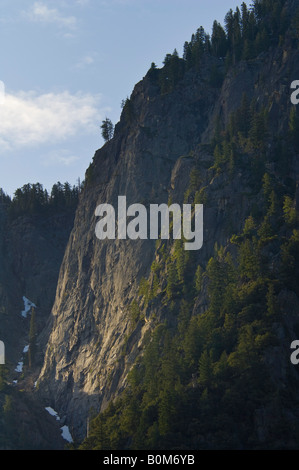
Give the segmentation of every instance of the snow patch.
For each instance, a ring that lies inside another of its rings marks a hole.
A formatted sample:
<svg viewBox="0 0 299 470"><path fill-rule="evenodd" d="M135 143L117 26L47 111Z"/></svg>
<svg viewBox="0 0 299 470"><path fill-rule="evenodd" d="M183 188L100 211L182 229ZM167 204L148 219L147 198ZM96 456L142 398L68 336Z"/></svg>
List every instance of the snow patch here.
<svg viewBox="0 0 299 470"><path fill-rule="evenodd" d="M23 297L24 305L24 309L21 313L21 315L25 318L27 318L27 314L30 312L32 307L36 308L36 305L24 296ZM23 356L14 370L18 373L22 373L23 369L24 362L23 361ZM28 353L29 349L29 345L26 345L23 350L23 354L24 354ZM17 383L17 381L14 381L14 383Z"/></svg>
<svg viewBox="0 0 299 470"><path fill-rule="evenodd" d="M50 407L46 407L45 410L52 416L56 417L56 420L60 420L60 416L59 418L58 414L54 409Z"/></svg>
<svg viewBox="0 0 299 470"><path fill-rule="evenodd" d="M24 362L20 361L15 369L16 372L21 373L23 369L23 363Z"/></svg>
<svg viewBox="0 0 299 470"><path fill-rule="evenodd" d="M63 439L69 442L69 443L73 443L73 440L68 426L65 425L60 428ZM60 419L60 418L57 412L51 407L45 407L45 409L51 416L55 417L58 422Z"/></svg>
<svg viewBox="0 0 299 470"><path fill-rule="evenodd" d="M24 295L23 297L24 305L24 309L21 313L21 315L25 318L27 318L28 313L30 312L32 307L35 308L36 308L36 305L27 298Z"/></svg>
<svg viewBox="0 0 299 470"><path fill-rule="evenodd" d="M69 430L68 425L67 427L66 425L61 428L62 434L63 439L64 439L70 443L73 443L73 440Z"/></svg>

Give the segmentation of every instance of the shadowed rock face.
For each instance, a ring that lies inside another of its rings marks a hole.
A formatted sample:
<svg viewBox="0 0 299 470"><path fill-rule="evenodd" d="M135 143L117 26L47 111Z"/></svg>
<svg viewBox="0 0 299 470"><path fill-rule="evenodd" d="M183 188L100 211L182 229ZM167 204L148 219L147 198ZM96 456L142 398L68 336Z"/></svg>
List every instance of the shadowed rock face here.
<svg viewBox="0 0 299 470"><path fill-rule="evenodd" d="M73 225L74 214L68 213L59 213L49 216L40 215L30 216L21 216L11 221L7 214L7 206L1 204L0 209L0 301L1 308L0 315L0 338L5 342L7 363L13 365L18 361L28 337L30 319L22 317L21 313L24 308L23 296L27 297L37 306L37 331L41 332L44 328L54 302L59 270L70 232Z"/></svg>
<svg viewBox="0 0 299 470"><path fill-rule="evenodd" d="M34 388L34 382L42 364L42 347L47 341L47 331L45 327L53 305L60 266L73 223L74 213L68 212L54 214L50 216L43 215L35 216L22 216L12 220L8 216L8 207L0 204L0 339L5 343L5 363L9 370L8 381L11 385L5 389L0 389L0 408L4 407L6 390L12 400L12 408L15 414L15 430L10 434L8 430L1 427L0 447L4 449L18 448L39 449L63 449L66 443L62 438L59 426L53 418L49 417L44 408L35 398L32 392ZM24 351L24 347L29 345L30 313L23 315L24 307L23 295L28 298L36 305L36 330L40 335L37 342L38 352L35 357L33 367L28 372ZM26 372L24 381L22 373L16 371L16 365L22 361L22 372ZM18 389L23 390L19 394Z"/></svg>
<svg viewBox="0 0 299 470"><path fill-rule="evenodd" d="M226 125L230 114L240 105L243 92L262 103L269 105L270 145L275 134L287 128L289 101L289 85L292 78L299 78L298 51L277 48L253 61L239 63L226 77L221 88L212 88L208 80L210 68L213 64L207 60L200 71L190 70L172 93L161 95L157 86L147 75L135 88L131 97L133 112L129 123L124 115L116 126L114 138L96 153L87 174L86 185L77 210L74 225L61 266L55 301L45 335L49 340L46 345L44 362L38 381L39 396L65 417L74 435L80 439L85 436L88 416L91 409L97 411L105 408L110 400L117 396L126 385L126 377L134 361L142 351L143 340L147 331L151 329L150 318L132 332L130 328L129 306L137 294L141 276L148 276L155 254L155 240L98 240L95 235L96 218L94 213L98 204L109 203L117 208L117 196L126 195L128 204L141 203L147 206L153 203L177 202L182 204L192 168L195 162L199 163L203 180L202 186L206 188L208 203L204 210L204 246L195 256L204 262L208 260L216 241L220 244L227 242L231 233L240 230L248 213L248 176L245 169L231 182L226 174L220 174L209 181L208 170L213 160L205 145L213 137L215 120L218 116ZM155 306L161 317L169 314L160 306ZM122 353L126 342L126 356ZM289 69L295 76L290 76Z"/></svg>

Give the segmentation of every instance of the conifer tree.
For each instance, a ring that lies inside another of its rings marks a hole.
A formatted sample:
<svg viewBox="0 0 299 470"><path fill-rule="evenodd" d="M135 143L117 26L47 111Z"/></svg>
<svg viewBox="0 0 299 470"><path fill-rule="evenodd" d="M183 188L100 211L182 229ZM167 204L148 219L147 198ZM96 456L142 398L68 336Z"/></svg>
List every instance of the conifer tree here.
<svg viewBox="0 0 299 470"><path fill-rule="evenodd" d="M297 214L294 202L291 198L291 197L287 195L287 196L284 197L283 206L284 221L291 227L295 225L297 218Z"/></svg>
<svg viewBox="0 0 299 470"><path fill-rule="evenodd" d="M223 28L220 23L215 20L213 24L212 34L211 39L211 48L212 54L216 56L217 57L225 57L227 52L227 41L225 32Z"/></svg>
<svg viewBox="0 0 299 470"><path fill-rule="evenodd" d="M195 288L198 293L201 291L202 287L202 269L200 265L198 265L196 270L195 277Z"/></svg>
<svg viewBox="0 0 299 470"><path fill-rule="evenodd" d="M212 376L212 362L210 356L210 355L207 350L204 350L199 360L199 383L204 387L208 387L210 384Z"/></svg>
<svg viewBox="0 0 299 470"><path fill-rule="evenodd" d="M259 252L257 248L256 239L251 240L247 239L240 246L239 262L240 268L240 275L250 280L255 279L259 276L261 267L260 263L261 263Z"/></svg>
<svg viewBox="0 0 299 470"><path fill-rule="evenodd" d="M112 139L114 130L114 127L111 120L108 118L106 118L102 123L101 127L102 131L102 136L106 143Z"/></svg>

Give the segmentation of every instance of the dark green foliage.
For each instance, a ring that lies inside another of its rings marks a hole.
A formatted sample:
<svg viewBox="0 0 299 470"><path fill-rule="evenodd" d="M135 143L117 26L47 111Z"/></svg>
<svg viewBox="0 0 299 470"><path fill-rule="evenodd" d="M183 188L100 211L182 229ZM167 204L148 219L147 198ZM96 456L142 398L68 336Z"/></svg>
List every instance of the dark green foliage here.
<svg viewBox="0 0 299 470"><path fill-rule="evenodd" d="M176 50L171 54L166 55L163 68L158 71L154 62L147 74L155 84L159 82L162 93L167 93L172 91L190 68L200 68L203 61L204 56L211 56L221 60L221 64L225 63L227 67L234 65L241 60L255 59L261 52L268 50L270 46L277 45L283 36L292 19L293 33L296 37L299 23L297 19L298 15L293 18L289 18L284 7L285 0L259 0L248 6L244 1L234 12L231 8L225 16L223 27L217 20L213 22L211 38L201 26L192 36L190 41L185 41L183 49L183 58L180 59ZM212 86L221 86L223 77L217 66L212 66L210 73Z"/></svg>
<svg viewBox="0 0 299 470"><path fill-rule="evenodd" d="M5 390L6 386L8 371L8 367L2 364L0 366L0 392L2 392Z"/></svg>
<svg viewBox="0 0 299 470"><path fill-rule="evenodd" d="M0 204L10 204L11 200L10 196L7 195L1 187L0 190Z"/></svg>
<svg viewBox="0 0 299 470"><path fill-rule="evenodd" d="M42 213L45 214L59 210L69 210L73 211L77 206L79 195L83 187L78 181L78 185L71 187L71 185L67 182L63 184L59 182L53 185L50 196L40 183L34 184L27 184L15 191L13 199L10 202L8 210L10 218L14 219L15 218L22 215L37 215Z"/></svg>
<svg viewBox="0 0 299 470"><path fill-rule="evenodd" d="M226 14L225 21L225 27L227 36L228 44L228 50L230 54L231 60L230 62L234 65L238 61L241 59L242 51L242 46L241 23L241 16L239 8L237 7L235 12L232 11L232 9Z"/></svg>
<svg viewBox="0 0 299 470"><path fill-rule="evenodd" d="M112 121L108 118L106 118L102 123L101 127L102 131L101 131L103 139L107 142L111 140L113 136L114 131L114 127Z"/></svg>
<svg viewBox="0 0 299 470"><path fill-rule="evenodd" d="M265 109L261 109L260 111L252 111L250 126L249 131L249 135L251 142L252 147L257 150L263 150L265 143L265 138L267 135L267 113Z"/></svg>
<svg viewBox="0 0 299 470"><path fill-rule="evenodd" d="M289 239L285 240L285 242L282 246L281 251L281 274L282 278L287 285L299 295L299 288L298 284L299 268L298 258L299 254L299 232L298 228L294 229ZM298 212L297 217L298 219Z"/></svg>
<svg viewBox="0 0 299 470"><path fill-rule="evenodd" d="M254 0L254 12L257 19L258 26L261 31L265 30L269 37L272 44L278 44L279 36L284 33L289 22L286 17L286 14L283 8L287 0Z"/></svg>
<svg viewBox="0 0 299 470"><path fill-rule="evenodd" d="M294 227L298 221L298 217L295 205L295 203L290 196L286 195L284 198L283 207L284 220L289 227Z"/></svg>
<svg viewBox="0 0 299 470"><path fill-rule="evenodd" d="M153 61L150 68L148 71L147 75L151 80L151 81L155 83L158 78L159 74L159 71L155 63ZM122 106L122 108L125 103L123 101Z"/></svg>
<svg viewBox="0 0 299 470"><path fill-rule="evenodd" d="M15 191L13 200L10 206L10 213L14 215L18 215L21 213L32 213L41 211L43 207L47 205L49 201L49 197L47 192L40 183L35 184L27 184L20 188Z"/></svg>
<svg viewBox="0 0 299 470"><path fill-rule="evenodd" d="M202 269L200 265L198 265L196 269L195 278L195 288L198 293L201 291L203 282L202 276L203 277L202 273Z"/></svg>
<svg viewBox="0 0 299 470"><path fill-rule="evenodd" d="M152 264L151 276L157 276L160 283L167 282L162 296L163 302L177 318L176 326L171 328L164 324L158 324L138 361L129 374L129 385L118 401L97 417L92 423L90 436L81 445L82 449L237 449L284 448L298 433L298 426L294 424L280 439L281 426L290 426L286 412L290 395L277 387L265 358L280 342L275 332L284 322L278 299L279 293L285 289L298 293L298 265L299 245L298 216L293 199L287 193L281 198L275 176L267 172L260 179L259 193L262 200L259 217L247 216L241 231L233 237L236 252L233 257L229 247L215 246L214 253L204 268L198 264L183 250L181 241L177 240L173 245L171 254L164 251L163 259ZM263 409L268 409L270 417L265 425L266 437L261 442L255 418ZM195 166L190 175L190 197L202 184L201 176ZM194 313L194 302L203 295L207 295L207 305L204 313ZM140 294L149 298L152 281L143 279L140 285ZM276 235L276 266L272 267L273 227L282 228ZM132 306L133 316L140 315L140 306L135 302ZM291 230L287 237L284 230Z"/></svg>
<svg viewBox="0 0 299 470"><path fill-rule="evenodd" d="M256 55L257 51L255 47L255 42L257 34L257 28L258 30L257 24L256 17L253 10L249 9L244 1L241 6L241 24L242 44L243 42L242 51L242 59L247 60L251 59ZM266 48L268 44L264 44L264 48Z"/></svg>
<svg viewBox="0 0 299 470"><path fill-rule="evenodd" d="M219 23L215 20L213 24L212 34L211 39L211 53L216 57L225 57L227 52L228 46L227 39L225 31L221 25L220 23Z"/></svg>
<svg viewBox="0 0 299 470"><path fill-rule="evenodd" d="M200 65L202 57L206 54L209 54L211 51L211 45L209 35L205 31L202 26L197 29L196 33L192 35L190 43L185 42L184 47L184 53L183 57L186 63L186 70L194 66L198 68ZM216 46L215 42L214 44L215 48Z"/></svg>
<svg viewBox="0 0 299 470"><path fill-rule="evenodd" d="M128 386L118 400L92 422L90 435L80 446L84 449L261 449L294 448L298 445L299 427L293 411L299 406L292 366L287 358L284 367L285 379L277 380L276 365L281 359L281 335L287 335L286 313L281 306L281 297L287 293L299 295L298 281L299 229L295 194L296 186L291 170L297 150L297 114L291 110L289 125L269 146L269 127L267 107L260 107L245 94L224 129L219 121L215 125L215 135L210 146L212 162L205 173L195 164L190 174L190 180L183 202L206 204L213 195L213 180L217 178L233 188L234 178L241 173L246 187L246 214L241 228L222 247L216 244L210 258L203 263L200 257L184 251L182 240L163 245L159 240L156 246L156 256L148 279L143 278L140 283L139 296L132 305L131 314L134 319L142 318L143 307L152 326L152 333L148 338L141 355L129 374ZM229 11L225 19L225 28L214 22L211 41L201 27L184 46L185 71L192 67L199 67L205 54L221 57L225 54L227 65L254 58L258 53L279 42L279 37L285 30L284 0L258 0L249 9L243 1L240 10ZM163 93L171 92L179 81L171 80L171 63L175 70L181 60L176 54L166 57L160 85ZM156 68L152 67L151 74L158 76ZM156 304L164 306L160 312ZM154 281L159 288L153 289ZM158 310L159 320L154 316Z"/></svg>
<svg viewBox="0 0 299 470"><path fill-rule="evenodd" d="M160 85L162 94L167 93L173 91L178 82L183 78L184 74L185 67L185 63L183 59L180 59L178 54L176 50L174 50L173 54L167 54L163 62L164 66L161 72L160 77Z"/></svg>
<svg viewBox="0 0 299 470"><path fill-rule="evenodd" d="M209 81L211 86L217 88L221 86L223 82L224 76L224 75L216 65L214 66L213 66L210 73L210 77Z"/></svg>

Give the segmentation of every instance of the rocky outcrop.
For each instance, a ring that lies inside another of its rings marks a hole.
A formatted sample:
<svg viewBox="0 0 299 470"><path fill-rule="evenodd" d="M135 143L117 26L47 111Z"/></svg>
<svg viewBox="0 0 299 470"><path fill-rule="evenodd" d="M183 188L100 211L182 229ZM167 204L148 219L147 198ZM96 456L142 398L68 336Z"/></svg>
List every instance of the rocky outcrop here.
<svg viewBox="0 0 299 470"><path fill-rule="evenodd" d="M225 244L232 233L240 230L248 213L248 184L246 170L240 172L233 182L228 183L228 176L221 173L210 179L209 168L213 161L207 145L213 136L216 118L220 117L223 124L227 124L231 112L240 106L243 92L268 107L271 124L269 143L271 147L271 137L287 127L289 104L289 85L291 80L299 77L298 52L287 46L273 49L254 60L240 63L229 72L220 88L211 87L208 80L211 64L208 59L199 70L190 69L172 93L161 95L157 84L147 75L135 88L130 99L132 111L129 117L123 113L120 122L116 125L114 138L97 151L86 175L86 185L77 210L74 225L66 250L60 271L55 301L47 328L48 342L45 349L45 359L38 381L38 395L63 416L76 438L81 439L86 435L88 417L91 411L103 410L126 386L126 377L135 360L142 351L143 340L151 325L150 316L134 330L131 329L130 306L138 291L140 279L148 275L155 255L155 240L98 240L95 235L95 208L102 203L109 203L117 208L117 196L126 195L128 204L141 203L147 206L154 203L183 202L192 169L196 163L201 169L202 186L206 190L207 203L204 209L204 248L193 255L205 262L210 258L215 242ZM203 297L195 308L203 312L205 303ZM163 315L162 306L156 305L157 314ZM222 61L217 61L218 67L223 67Z"/></svg>
<svg viewBox="0 0 299 470"><path fill-rule="evenodd" d="M214 93L203 80L200 74L190 74L185 83L176 90L175 95L160 96L159 90L147 77L136 86L131 97L131 102L134 109L134 116L128 124L124 117L116 127L114 138L95 154L92 166L89 170L90 177L78 208L73 229L61 268L55 304L52 311L51 332L44 363L38 383L41 392L62 415L66 414L75 433L82 438L85 434L88 414L91 408L98 410L104 407L125 386L127 373L139 351L139 344L149 326L145 325L131 341L135 346L130 354L124 358L122 354L125 339L130 333L129 306L138 291L140 278L149 273L155 250L155 240L98 240L95 235L95 210L98 204L108 202L117 208L117 197L124 194L127 198L127 205L140 202L146 206L153 203L167 203L173 170L178 159L183 155L187 155L200 141L200 136L206 124L207 115L214 99Z"/></svg>

